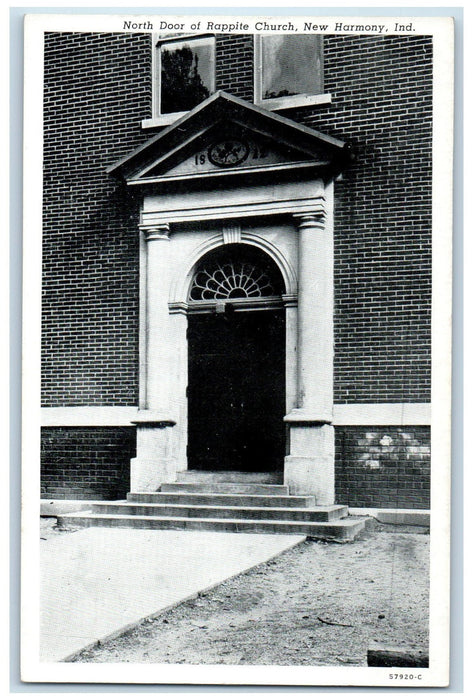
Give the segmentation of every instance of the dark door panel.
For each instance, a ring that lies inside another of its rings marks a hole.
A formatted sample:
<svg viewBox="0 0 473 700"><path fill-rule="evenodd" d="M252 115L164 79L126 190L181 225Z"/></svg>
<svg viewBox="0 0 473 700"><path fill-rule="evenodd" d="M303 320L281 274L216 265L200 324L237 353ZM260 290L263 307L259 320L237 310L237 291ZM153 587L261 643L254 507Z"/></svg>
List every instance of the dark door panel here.
<svg viewBox="0 0 473 700"><path fill-rule="evenodd" d="M283 310L253 312L238 312L231 314L206 314L189 316L189 368L188 413L189 419L188 456L189 468L209 470L267 471L283 469L285 430L283 419L285 408L285 323Z"/></svg>

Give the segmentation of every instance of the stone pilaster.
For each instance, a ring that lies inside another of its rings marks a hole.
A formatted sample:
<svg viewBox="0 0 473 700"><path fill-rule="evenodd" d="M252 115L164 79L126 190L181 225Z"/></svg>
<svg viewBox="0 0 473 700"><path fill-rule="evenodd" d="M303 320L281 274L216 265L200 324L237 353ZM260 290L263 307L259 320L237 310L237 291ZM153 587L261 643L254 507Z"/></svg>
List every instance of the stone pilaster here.
<svg viewBox="0 0 473 700"><path fill-rule="evenodd" d="M331 422L333 406L333 244L330 236L325 229L324 218L320 215L308 214L294 217L297 224L299 241L298 250L298 332L297 336L298 358L298 387L297 408L308 417L321 422Z"/></svg>
<svg viewBox="0 0 473 700"><path fill-rule="evenodd" d="M172 391L170 384L172 374L174 342L173 344L168 304L170 278L170 228L167 223L154 226L144 225L139 228L144 234L146 246L146 370L144 374L146 385L143 393L145 405L138 420L134 421L137 427L137 457L131 461L131 490L136 491L155 491L163 481L173 481L177 470L176 443L174 436L175 417L171 399Z"/></svg>
<svg viewBox="0 0 473 700"><path fill-rule="evenodd" d="M334 503L334 430L332 425L333 399L333 242L331 218L328 222L322 213L295 215L298 239L298 304L297 327L297 394L296 405L285 418L290 427L290 453L285 461L285 482L293 494L315 494L318 504L328 505Z"/></svg>
<svg viewBox="0 0 473 700"><path fill-rule="evenodd" d="M169 389L167 381L167 373L162 372L168 363L170 351L168 335L169 317L168 300L169 278L169 253L170 241L169 234L170 228L168 224L141 227L145 237L146 245L146 327L147 331L146 344L146 408L162 412L166 412L169 408Z"/></svg>

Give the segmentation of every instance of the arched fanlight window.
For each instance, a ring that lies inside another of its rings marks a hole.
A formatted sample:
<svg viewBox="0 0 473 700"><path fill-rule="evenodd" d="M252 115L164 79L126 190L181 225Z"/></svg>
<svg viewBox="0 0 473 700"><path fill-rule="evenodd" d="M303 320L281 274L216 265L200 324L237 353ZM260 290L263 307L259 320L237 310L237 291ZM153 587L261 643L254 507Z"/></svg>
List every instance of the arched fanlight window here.
<svg viewBox="0 0 473 700"><path fill-rule="evenodd" d="M253 247L239 244L233 244L211 252L201 260L194 274L190 288L189 297L189 302L217 302L223 300L251 300L280 298L284 290L284 286L281 274L274 262L263 252Z"/></svg>

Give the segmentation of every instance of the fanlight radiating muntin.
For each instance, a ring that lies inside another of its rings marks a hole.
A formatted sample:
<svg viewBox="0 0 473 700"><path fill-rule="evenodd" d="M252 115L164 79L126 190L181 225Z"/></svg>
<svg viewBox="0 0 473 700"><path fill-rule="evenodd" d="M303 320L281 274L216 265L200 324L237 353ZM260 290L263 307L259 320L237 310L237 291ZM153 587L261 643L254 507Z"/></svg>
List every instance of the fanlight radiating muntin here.
<svg viewBox="0 0 473 700"><path fill-rule="evenodd" d="M210 261L198 269L193 278L189 296L189 301L209 301L227 299L244 299L272 297L278 294L269 276L257 263L227 259L221 262L215 261Z"/></svg>

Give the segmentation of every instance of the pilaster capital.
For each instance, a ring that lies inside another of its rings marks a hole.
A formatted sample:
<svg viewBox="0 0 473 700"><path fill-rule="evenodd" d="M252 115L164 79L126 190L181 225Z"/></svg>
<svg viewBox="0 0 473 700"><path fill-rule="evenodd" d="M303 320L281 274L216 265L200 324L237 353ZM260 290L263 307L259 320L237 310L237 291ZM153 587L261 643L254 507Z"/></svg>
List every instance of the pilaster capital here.
<svg viewBox="0 0 473 700"><path fill-rule="evenodd" d="M317 229L319 230L324 228L325 220L325 211L318 211L316 212L309 212L301 214L293 214L293 217L296 223L298 230L301 231L312 229Z"/></svg>
<svg viewBox="0 0 473 700"><path fill-rule="evenodd" d="M144 234L145 240L148 242L154 240L169 240L170 226L168 223L154 224L147 224L140 224L139 227L140 231Z"/></svg>

